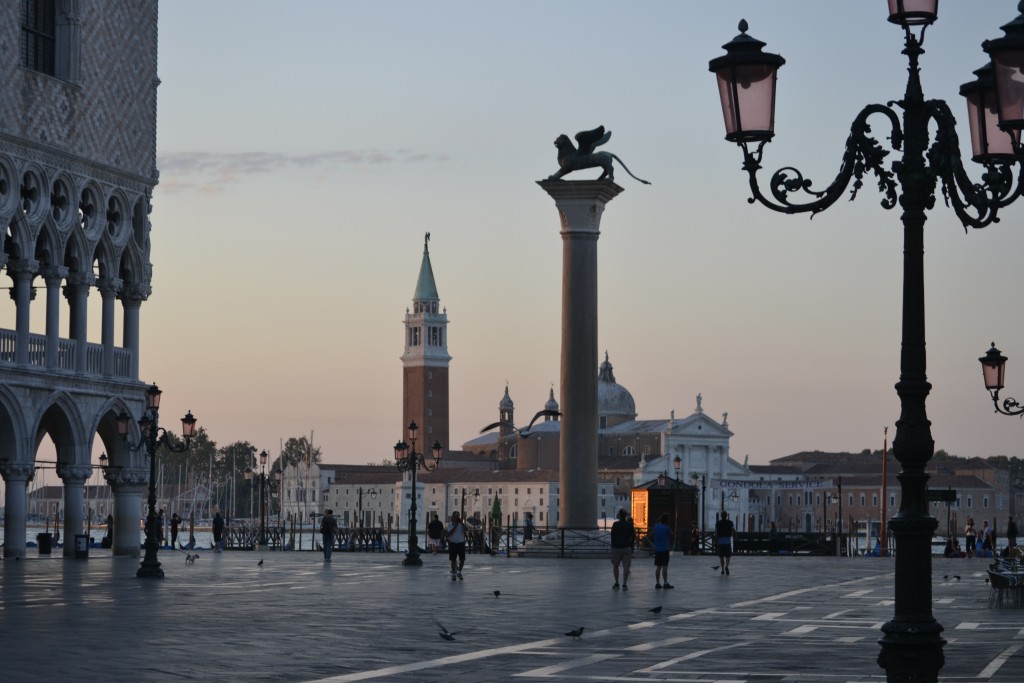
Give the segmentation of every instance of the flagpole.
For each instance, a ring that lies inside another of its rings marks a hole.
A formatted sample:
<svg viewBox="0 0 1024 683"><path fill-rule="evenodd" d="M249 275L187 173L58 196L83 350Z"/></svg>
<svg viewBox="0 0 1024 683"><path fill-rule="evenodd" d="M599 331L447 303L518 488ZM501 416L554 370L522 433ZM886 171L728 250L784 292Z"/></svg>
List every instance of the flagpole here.
<svg viewBox="0 0 1024 683"><path fill-rule="evenodd" d="M887 435L887 427L883 427L883 450L882 473L882 488L880 546L880 557L888 557L887 534Z"/></svg>

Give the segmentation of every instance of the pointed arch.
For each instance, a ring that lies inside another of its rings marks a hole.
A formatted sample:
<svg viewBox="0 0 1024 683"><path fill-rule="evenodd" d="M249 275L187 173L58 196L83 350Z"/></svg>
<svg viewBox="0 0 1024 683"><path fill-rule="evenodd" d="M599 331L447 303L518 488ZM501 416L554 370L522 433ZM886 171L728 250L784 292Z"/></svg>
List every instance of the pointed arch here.
<svg viewBox="0 0 1024 683"><path fill-rule="evenodd" d="M85 433L82 417L76 402L70 394L62 390L52 393L43 404L45 408L40 412L38 422L35 427L32 453L34 458L44 435L48 434L56 447L58 463L68 465L87 464L93 438Z"/></svg>

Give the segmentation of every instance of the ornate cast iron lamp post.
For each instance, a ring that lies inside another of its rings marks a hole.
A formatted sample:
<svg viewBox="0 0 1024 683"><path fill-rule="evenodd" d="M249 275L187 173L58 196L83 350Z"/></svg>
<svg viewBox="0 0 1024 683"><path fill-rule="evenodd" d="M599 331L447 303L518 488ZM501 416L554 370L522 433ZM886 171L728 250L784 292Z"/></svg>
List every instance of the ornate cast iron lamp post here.
<svg viewBox="0 0 1024 683"><path fill-rule="evenodd" d="M403 566L422 566L418 545L416 528L417 522L417 489L416 480L417 470L421 468L431 472L436 469L441 459L443 447L437 439L431 449L433 462L428 462L423 453L416 453L416 444L418 432L418 427L413 420L408 426L408 435L411 443L411 447L403 441L396 443L394 450L396 467L401 472L411 472L411 500L408 524L408 550L406 558L402 562Z"/></svg>
<svg viewBox="0 0 1024 683"><path fill-rule="evenodd" d="M699 481L700 487L700 500L699 504L700 508L700 539L697 550L698 553L702 553L704 535L705 521L706 495L706 480L705 475L698 475L692 472L691 477L691 482L695 489Z"/></svg>
<svg viewBox="0 0 1024 683"><path fill-rule="evenodd" d="M983 43L992 63L975 72L978 78L959 90L967 99L974 161L983 165L982 182L970 181L961 161L953 114L945 101L924 99L918 68L926 27L937 19L937 0L889 0L889 21L903 27L909 75L904 98L893 103L868 105L854 119L838 176L824 189L812 189L812 182L791 166L782 168L771 175L768 197L760 189L757 178L765 145L773 138L776 71L786 62L781 56L760 51L766 44L747 35L747 22L740 22L740 34L724 46L726 54L711 61L710 70L716 74L726 127L726 139L741 146L753 201L783 213L821 212L837 201L852 183L851 196L855 196L869 171L875 174L886 210L901 205L905 239L901 371L896 390L902 405L892 452L903 467L899 477L902 495L901 508L889 524L896 540L895 617L884 625L878 662L886 671L888 681L935 681L944 662L942 627L932 616L930 539L938 523L928 514L926 465L935 451L924 404L931 387L926 377L923 257L923 231L927 210L934 208L937 182L941 181L942 198L966 227L982 228L998 220L998 212L1022 194L1022 183L1013 166L1021 159L1020 132L1024 125L1024 14L1003 27L1006 36ZM872 137L868 119L876 114L889 123L891 148L903 153L888 169L882 164L889 153ZM800 193L807 193L807 201L792 201Z"/></svg>
<svg viewBox="0 0 1024 683"><path fill-rule="evenodd" d="M262 547L269 545L266 530L266 505L269 494L276 491L279 487L282 471L279 466L275 466L271 472L267 472L266 468L269 457L268 451L264 450L259 453L259 470L257 474L252 466L247 466L244 471L244 476L251 489L259 489L260 526L259 530L258 545Z"/></svg>
<svg viewBox="0 0 1024 683"><path fill-rule="evenodd" d="M138 423L142 438L139 443L134 443L129 439L131 416L123 411L116 419L118 432L127 447L131 450L140 450L145 448L149 457L150 468L148 497L147 501L148 507L145 529L144 558L137 572L137 578L165 578L157 557L160 544L156 503L156 451L161 445L173 452L185 452L190 446L191 439L195 436L195 426L197 421L190 411L181 419L184 444L178 445L171 441L165 429L159 427L159 407L162 391L154 384L146 390L146 407Z"/></svg>

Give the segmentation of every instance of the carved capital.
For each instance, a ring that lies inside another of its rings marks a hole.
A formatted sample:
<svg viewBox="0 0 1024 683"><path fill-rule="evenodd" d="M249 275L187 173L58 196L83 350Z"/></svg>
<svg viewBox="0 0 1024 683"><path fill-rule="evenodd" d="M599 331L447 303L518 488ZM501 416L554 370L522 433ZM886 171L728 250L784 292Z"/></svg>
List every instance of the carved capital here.
<svg viewBox="0 0 1024 683"><path fill-rule="evenodd" d="M30 481L34 478L35 467L33 463L7 462L0 462L0 473L5 481L9 482L16 481Z"/></svg>
<svg viewBox="0 0 1024 683"><path fill-rule="evenodd" d="M46 265L41 268L39 272L48 286L55 286L60 284L63 279L67 277L69 270L66 266L50 265Z"/></svg>
<svg viewBox="0 0 1024 683"><path fill-rule="evenodd" d="M120 291L123 286L124 282L121 278L99 278L97 281L97 288L103 298L106 298L116 296Z"/></svg>
<svg viewBox="0 0 1024 683"><path fill-rule="evenodd" d="M113 488L118 489L122 487L140 487L148 485L148 481L149 473L148 469L132 469L116 467L109 467L104 470L104 476L106 480Z"/></svg>
<svg viewBox="0 0 1024 683"><path fill-rule="evenodd" d="M599 234L600 221L606 204L623 191L621 187L610 181L538 181L539 185L554 199L559 213L563 236L579 233L583 233L596 238Z"/></svg>
<svg viewBox="0 0 1024 683"><path fill-rule="evenodd" d="M83 483L92 475L93 469L91 465L85 465L64 463L58 462L56 468L57 475L67 483Z"/></svg>
<svg viewBox="0 0 1024 683"><path fill-rule="evenodd" d="M127 304L138 304L148 299L151 292L151 286L144 283L124 283L119 292L118 297Z"/></svg>

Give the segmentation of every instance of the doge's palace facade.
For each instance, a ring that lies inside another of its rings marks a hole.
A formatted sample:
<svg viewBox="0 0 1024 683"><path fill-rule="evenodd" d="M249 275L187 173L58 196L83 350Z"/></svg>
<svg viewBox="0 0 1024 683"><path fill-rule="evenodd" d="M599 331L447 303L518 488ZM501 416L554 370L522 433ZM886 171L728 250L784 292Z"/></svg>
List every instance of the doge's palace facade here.
<svg viewBox="0 0 1024 683"><path fill-rule="evenodd" d="M97 435L110 459L104 473L115 494L114 554L138 555L140 498L149 478L146 457L128 450L116 431L116 416L123 411L137 417L143 412L145 387L139 380L139 310L151 291L149 202L158 179L156 166L157 56L157 0L20 0L0 3L0 224L6 227L0 266L10 282L8 329L0 329L0 472L5 482L4 557L25 555L27 487L36 471L38 446L47 433L57 448L56 471L64 486L64 539L82 531L84 483L92 472L91 453ZM88 296L100 298L100 339L89 339ZM73 554L73 543L67 542L64 555ZM118 321L122 335L115 339Z"/></svg>

